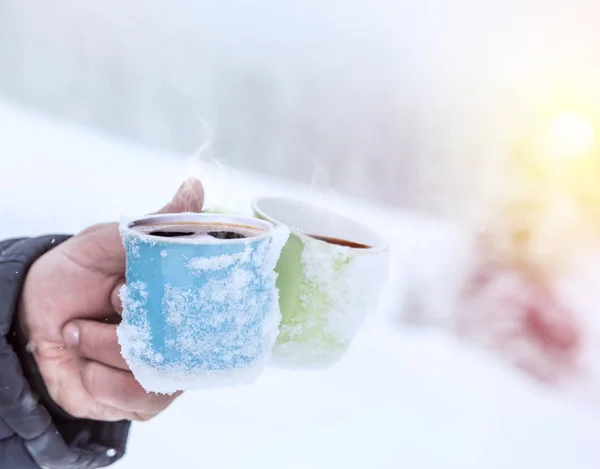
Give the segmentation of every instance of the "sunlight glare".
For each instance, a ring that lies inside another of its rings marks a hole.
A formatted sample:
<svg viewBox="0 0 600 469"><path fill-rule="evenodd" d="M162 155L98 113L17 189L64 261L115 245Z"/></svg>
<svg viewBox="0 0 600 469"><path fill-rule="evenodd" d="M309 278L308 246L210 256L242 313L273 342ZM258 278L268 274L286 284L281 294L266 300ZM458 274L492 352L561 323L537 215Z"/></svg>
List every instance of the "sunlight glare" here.
<svg viewBox="0 0 600 469"><path fill-rule="evenodd" d="M565 113L556 117L551 123L548 129L548 140L550 155L562 158L581 158L587 156L592 152L595 141L594 129L590 121L580 114L574 113Z"/></svg>

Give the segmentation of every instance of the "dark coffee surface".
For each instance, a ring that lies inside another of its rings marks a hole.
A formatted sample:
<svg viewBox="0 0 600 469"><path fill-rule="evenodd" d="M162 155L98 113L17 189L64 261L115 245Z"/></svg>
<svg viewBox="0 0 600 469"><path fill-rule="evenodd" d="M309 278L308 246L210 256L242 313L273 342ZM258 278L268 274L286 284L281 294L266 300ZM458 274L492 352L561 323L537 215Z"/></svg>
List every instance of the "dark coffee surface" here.
<svg viewBox="0 0 600 469"><path fill-rule="evenodd" d="M330 244L338 245L351 248L358 249L367 249L371 248L371 246L351 241L343 239L331 237L314 235L308 235L311 237L318 240L326 242Z"/></svg>
<svg viewBox="0 0 600 469"><path fill-rule="evenodd" d="M135 230L148 235L166 238L217 239L227 240L230 239L243 239L258 236L265 232L260 229L242 225L219 223L202 223L182 222L179 223L147 225L135 226Z"/></svg>

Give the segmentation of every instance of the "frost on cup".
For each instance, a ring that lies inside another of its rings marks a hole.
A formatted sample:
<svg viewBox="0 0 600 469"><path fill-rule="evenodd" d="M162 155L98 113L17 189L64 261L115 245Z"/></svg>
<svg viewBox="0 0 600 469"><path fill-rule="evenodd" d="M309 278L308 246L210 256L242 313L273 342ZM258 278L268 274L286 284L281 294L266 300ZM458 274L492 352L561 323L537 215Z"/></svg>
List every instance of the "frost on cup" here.
<svg viewBox="0 0 600 469"><path fill-rule="evenodd" d="M280 317L275 267L289 233L288 229L257 220L224 215L203 214L156 215L121 223L121 233L127 256L126 279L128 284L122 289L123 319L117 331L124 358L139 382L147 391L165 393L201 388L236 385L251 382L260 374L269 358L278 333Z"/></svg>
<svg viewBox="0 0 600 469"><path fill-rule="evenodd" d="M282 316L279 335L273 353L273 363L281 366L302 367L317 367L328 366L338 361L348 349L369 313L377 309L379 296L388 278L388 265L387 244L381 236L363 224L317 207L295 200L273 197L265 197L254 201L254 210L257 217L290 227L292 234L285 245L276 269L279 275L277 282L280 292L280 305Z"/></svg>

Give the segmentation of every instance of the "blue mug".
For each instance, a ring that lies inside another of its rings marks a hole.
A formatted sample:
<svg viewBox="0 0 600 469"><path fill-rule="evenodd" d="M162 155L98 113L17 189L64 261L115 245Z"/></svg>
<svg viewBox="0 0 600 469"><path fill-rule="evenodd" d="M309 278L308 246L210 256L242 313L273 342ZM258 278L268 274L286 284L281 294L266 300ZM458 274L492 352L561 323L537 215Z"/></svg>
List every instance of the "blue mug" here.
<svg viewBox="0 0 600 469"><path fill-rule="evenodd" d="M254 381L265 368L277 337L280 318L275 268L281 251L289 236L289 229L256 219L228 215L184 213L152 215L121 223L120 230L126 253L126 285L122 288L123 317L117 331L122 354L137 380L147 391L168 394L183 390L244 384ZM152 234L149 227L172 225L184 227L216 226L235 231L239 229L251 235L238 239L219 239L211 237L166 237Z"/></svg>

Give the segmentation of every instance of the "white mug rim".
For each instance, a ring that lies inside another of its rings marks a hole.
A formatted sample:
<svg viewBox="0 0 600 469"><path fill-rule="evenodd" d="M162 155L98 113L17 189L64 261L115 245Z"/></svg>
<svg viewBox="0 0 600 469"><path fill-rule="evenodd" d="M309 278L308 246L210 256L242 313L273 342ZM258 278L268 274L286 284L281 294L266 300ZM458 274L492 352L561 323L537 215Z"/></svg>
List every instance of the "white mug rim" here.
<svg viewBox="0 0 600 469"><path fill-rule="evenodd" d="M267 220L257 220L253 218L236 215L202 213L194 212L184 212L180 213L172 213L152 214L139 217L122 217L119 225L119 229L122 235L128 235L154 242L159 244L170 245L178 244L189 245L193 244L202 245L207 245L246 244L260 241L272 236L274 228L274 224ZM139 226L151 224L162 224L179 223L177 222L200 223L222 223L236 225L243 225L250 226L262 232L254 236L238 239L214 239L200 238L196 239L184 238L165 238L154 236L135 230L135 226Z"/></svg>
<svg viewBox="0 0 600 469"><path fill-rule="evenodd" d="M374 230L366 223L359 221L336 212L305 201L297 198L281 196L261 196L253 199L252 204L252 208L255 213L272 223L287 226L293 234L303 239L330 245L331 244L308 235L305 231L298 227L290 225L279 217L275 217L269 214L259 206L261 202L264 202L268 200L289 203L296 206L300 205L311 210L317 211L328 217L333 217L346 223L354 225L364 232L368 232L371 239L376 239L378 243L365 243L370 247L364 248L347 247L355 252L374 253L388 251L389 243L386 239ZM349 239L346 237L338 236L342 239Z"/></svg>

